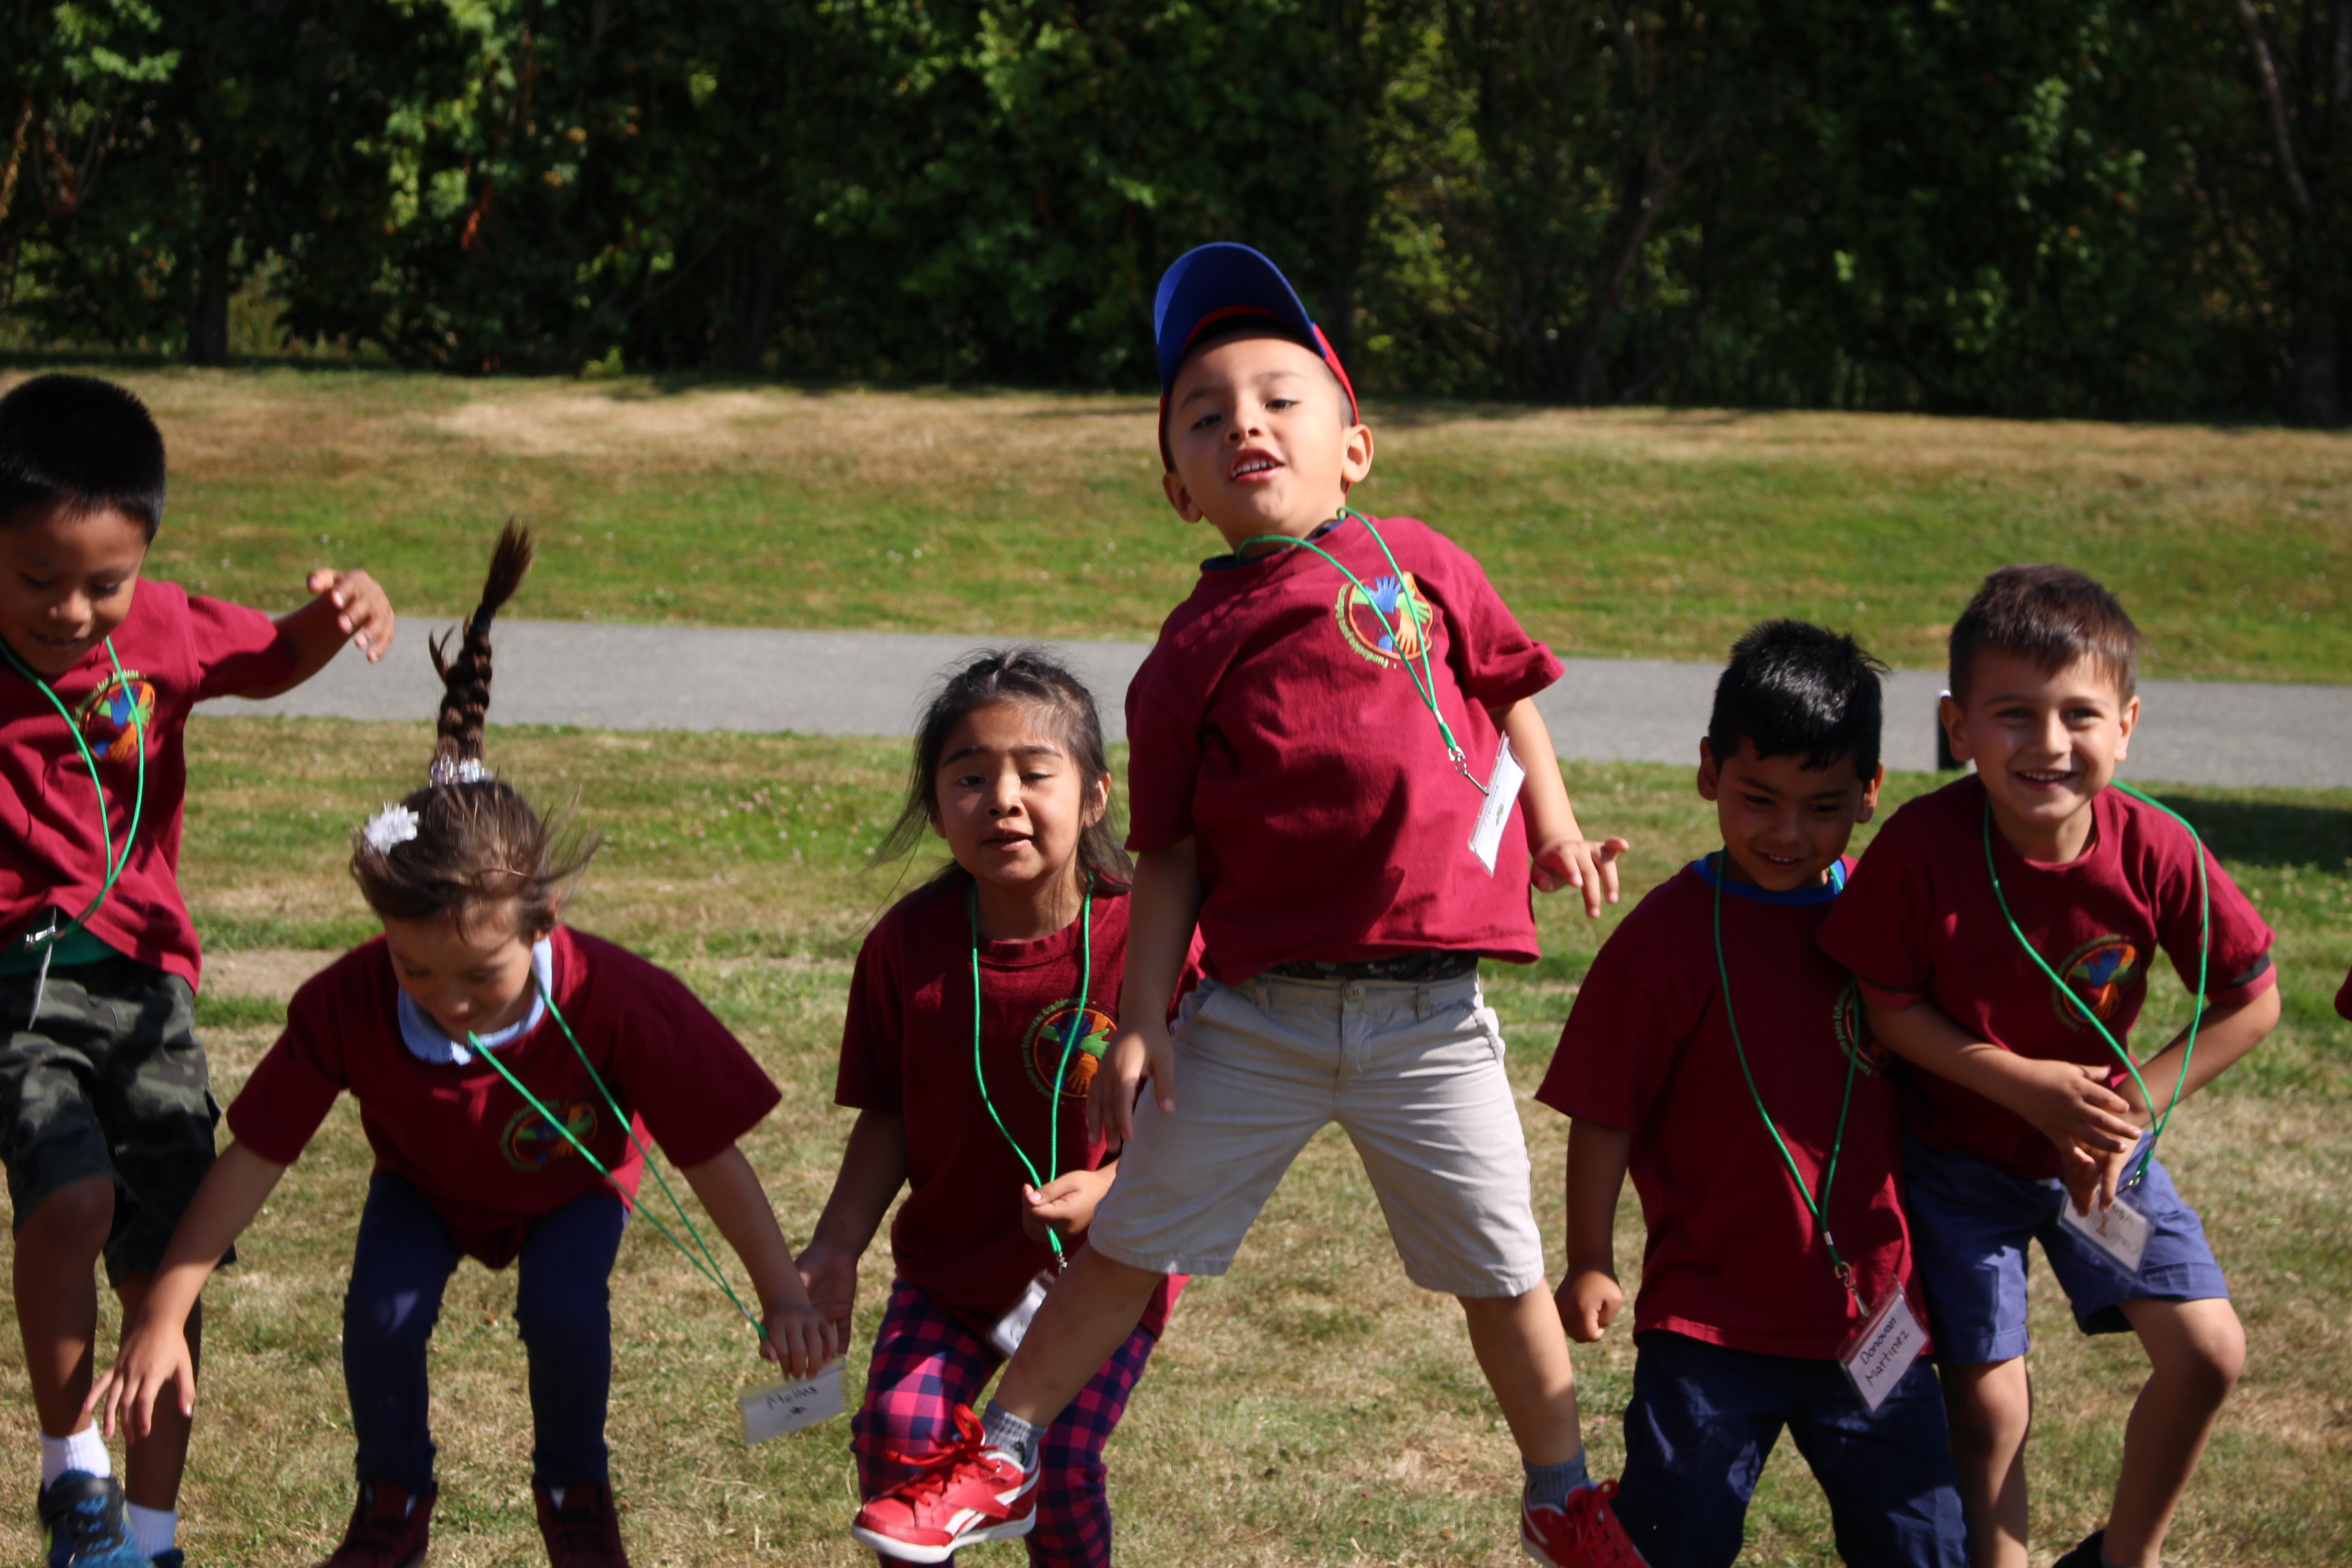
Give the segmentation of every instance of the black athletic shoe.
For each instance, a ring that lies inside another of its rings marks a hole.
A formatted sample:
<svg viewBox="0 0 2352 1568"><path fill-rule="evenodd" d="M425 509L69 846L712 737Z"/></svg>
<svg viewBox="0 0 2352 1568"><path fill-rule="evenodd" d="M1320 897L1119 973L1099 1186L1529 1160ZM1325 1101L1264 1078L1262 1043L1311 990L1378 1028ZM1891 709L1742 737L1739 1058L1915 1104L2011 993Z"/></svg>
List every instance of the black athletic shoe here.
<svg viewBox="0 0 2352 1568"><path fill-rule="evenodd" d="M2057 1559L2052 1568L2102 1568L2104 1531L2103 1528L2093 1532L2075 1547Z"/></svg>

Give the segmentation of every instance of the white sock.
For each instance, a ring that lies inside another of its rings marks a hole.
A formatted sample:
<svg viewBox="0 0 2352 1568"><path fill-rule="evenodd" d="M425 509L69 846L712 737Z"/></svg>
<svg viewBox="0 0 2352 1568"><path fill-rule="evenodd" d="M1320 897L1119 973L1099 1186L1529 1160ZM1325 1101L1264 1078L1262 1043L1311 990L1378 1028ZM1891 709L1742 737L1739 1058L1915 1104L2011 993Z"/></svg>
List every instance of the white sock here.
<svg viewBox="0 0 2352 1568"><path fill-rule="evenodd" d="M109 1452L98 1429L94 1424L65 1437L52 1437L44 1433L40 1438L42 1459L42 1486L45 1489L68 1471L80 1470L100 1479L112 1474Z"/></svg>
<svg viewBox="0 0 2352 1568"><path fill-rule="evenodd" d="M176 1542L177 1510L156 1510L133 1503L125 1503L126 1521L132 1544L142 1556L152 1559L173 1548Z"/></svg>

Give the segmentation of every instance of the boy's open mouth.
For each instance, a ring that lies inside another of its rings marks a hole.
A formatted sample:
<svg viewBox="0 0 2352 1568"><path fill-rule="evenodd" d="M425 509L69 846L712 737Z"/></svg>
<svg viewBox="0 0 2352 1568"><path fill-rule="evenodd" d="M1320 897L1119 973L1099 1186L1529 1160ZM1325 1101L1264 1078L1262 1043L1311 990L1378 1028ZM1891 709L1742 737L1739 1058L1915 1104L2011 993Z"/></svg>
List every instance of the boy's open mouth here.
<svg viewBox="0 0 2352 1568"><path fill-rule="evenodd" d="M1280 469L1283 465L1272 456L1260 452L1246 451L1238 455L1229 470L1229 477L1236 480L1260 479Z"/></svg>

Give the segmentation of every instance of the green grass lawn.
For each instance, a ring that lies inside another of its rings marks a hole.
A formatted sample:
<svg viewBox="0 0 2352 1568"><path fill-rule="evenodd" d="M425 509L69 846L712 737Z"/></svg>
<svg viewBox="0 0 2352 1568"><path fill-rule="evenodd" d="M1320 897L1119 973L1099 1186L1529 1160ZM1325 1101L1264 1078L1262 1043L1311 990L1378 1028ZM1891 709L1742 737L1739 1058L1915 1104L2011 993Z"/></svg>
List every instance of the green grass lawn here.
<svg viewBox="0 0 2352 1568"><path fill-rule="evenodd" d="M1189 1291L1111 1452L1124 1563L1138 1564L1504 1564L1520 1561L1511 1529L1515 1458L1473 1364L1454 1306L1404 1281L1355 1156L1330 1132L1309 1146L1228 1276ZM2252 1334L2252 1364L2173 1539L2168 1562L2286 1565L2352 1562L2352 1502L2342 1483L2352 1451L2352 1273L2337 1196L2352 1177L2352 1032L2328 1004L2352 954L2352 792L2165 791L2201 827L2279 931L2287 1018L2274 1039L2178 1120L2166 1155L2211 1231ZM895 807L905 759L901 742L508 730L493 736L494 761L543 799L573 793L607 842L572 916L676 967L749 1042L787 1096L747 1145L793 1237L806 1238L850 1121L829 1100L848 965L869 920L922 869L871 871L862 856ZM281 1188L210 1294L209 1363L185 1514L192 1562L300 1568L331 1549L349 1508L351 1446L337 1343L340 1301L369 1158L347 1102ZM185 882L209 944L212 982L200 1008L224 1100L268 1044L294 978L371 929L341 868L352 826L420 771L425 726L202 717L194 726ZM616 1284L615 1478L640 1564L858 1563L843 1532L855 1496L842 1425L747 1450L737 1441L733 1395L765 1377L740 1319L643 1226L625 1243ZM509 1279L467 1266L454 1281L432 1358L445 1487L434 1561L443 1568L539 1561L527 1488L530 1435ZM2035 1511L2042 1563L2098 1520L2140 1363L2131 1341L2075 1337L2045 1273L2037 1275ZM1587 824L1634 838L1628 875L1638 891L1707 846L1711 817L1676 766L1571 766L1569 776ZM1556 898L1541 908L1548 958L1529 969L1488 971L1522 1093L1531 1092L1600 935ZM1750 1563L1830 1564L1826 1511L1785 1444L1752 1510ZM1622 1333L1576 1354L1597 1470L1613 1473L1633 1356ZM1539 1212L1558 1265L1564 1121L1528 1102ZM854 1391L888 1271L879 1251L864 1276ZM0 1517L0 1553L32 1555L29 1485ZM2185 1014L2186 1001L2168 978L2151 1005L2147 1039ZM30 1452L26 1405L0 1400L0 1440ZM1629 1199L1620 1226L1622 1273L1637 1278L1641 1226ZM23 1389L15 1335L5 1335L0 1388ZM1021 1563L1017 1548L972 1552L972 1564ZM1898 800L1935 782L1916 774L1893 781Z"/></svg>
<svg viewBox="0 0 2352 1568"><path fill-rule="evenodd" d="M1211 536L1177 521L1160 498L1151 402L1131 397L885 392L695 384L467 381L372 372L122 372L154 405L173 453L173 508L153 557L159 574L270 608L291 605L305 570L322 562L368 565L404 610L446 616L469 609L489 534L511 512L542 531L544 550L520 611L561 618L947 631L969 635L1147 637L1186 590ZM1944 631L1983 572L2009 561L2063 560L2116 586L2152 637L2149 674L2339 682L2352 672L2352 436L2303 432L1827 415L1561 411L1407 404L1371 406L1380 460L1356 499L1368 510L1423 515L1475 552L1530 628L1566 653L1715 658L1755 618L1792 613L1853 629L1892 663L1939 666Z"/></svg>

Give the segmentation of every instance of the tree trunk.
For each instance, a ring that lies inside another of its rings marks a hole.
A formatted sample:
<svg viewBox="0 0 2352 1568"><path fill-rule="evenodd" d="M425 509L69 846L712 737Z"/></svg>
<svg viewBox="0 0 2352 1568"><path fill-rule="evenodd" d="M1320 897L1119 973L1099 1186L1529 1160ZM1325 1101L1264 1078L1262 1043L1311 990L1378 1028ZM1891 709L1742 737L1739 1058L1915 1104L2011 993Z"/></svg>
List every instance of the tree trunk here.
<svg viewBox="0 0 2352 1568"><path fill-rule="evenodd" d="M226 230L205 242L199 264L199 275L188 318L186 354L189 363L201 366L220 366L227 362L232 237Z"/></svg>
<svg viewBox="0 0 2352 1568"><path fill-rule="evenodd" d="M2345 413L2339 372L2337 321L2334 312L2316 300L2300 300L2294 315L2289 345L2292 416L2297 424L2329 429L2343 424Z"/></svg>

